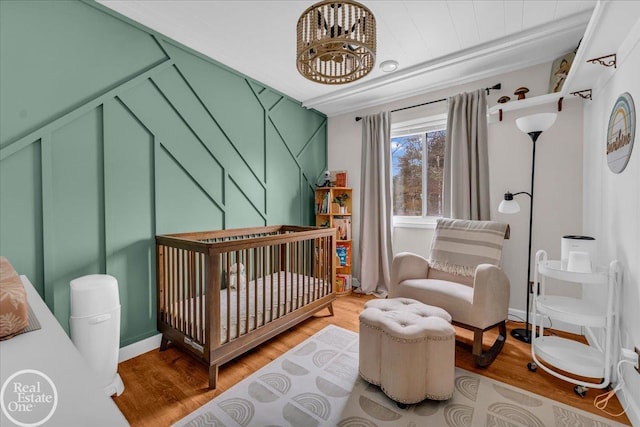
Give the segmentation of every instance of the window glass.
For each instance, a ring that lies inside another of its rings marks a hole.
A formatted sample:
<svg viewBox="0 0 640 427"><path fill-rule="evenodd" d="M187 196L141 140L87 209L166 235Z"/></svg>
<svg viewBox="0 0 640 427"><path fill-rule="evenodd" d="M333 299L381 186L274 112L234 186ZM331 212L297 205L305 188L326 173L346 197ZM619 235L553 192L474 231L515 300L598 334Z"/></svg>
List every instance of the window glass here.
<svg viewBox="0 0 640 427"><path fill-rule="evenodd" d="M392 182L393 214L403 216L422 216L422 208L423 178L422 180L424 135L422 134L410 135L392 138L391 142L392 158Z"/></svg>
<svg viewBox="0 0 640 427"><path fill-rule="evenodd" d="M393 215L397 217L416 217L426 219L442 216L442 203L444 152L446 134L445 123L440 122L438 126L430 126L428 129L402 135L395 133L391 140L392 160L392 179Z"/></svg>
<svg viewBox="0 0 640 427"><path fill-rule="evenodd" d="M427 197L426 216L435 217L441 217L443 212L442 207L443 181L444 155L446 130L440 130L426 133L427 167Z"/></svg>

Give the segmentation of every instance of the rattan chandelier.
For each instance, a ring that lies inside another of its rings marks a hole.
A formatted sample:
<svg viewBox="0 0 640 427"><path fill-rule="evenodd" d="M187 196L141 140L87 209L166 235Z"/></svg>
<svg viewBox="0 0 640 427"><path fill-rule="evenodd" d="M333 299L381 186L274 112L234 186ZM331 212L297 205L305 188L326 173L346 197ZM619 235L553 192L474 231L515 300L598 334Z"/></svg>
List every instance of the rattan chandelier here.
<svg viewBox="0 0 640 427"><path fill-rule="evenodd" d="M327 0L319 2L308 8L300 17L297 24L297 69L306 78L315 82L327 84L343 84L357 80L367 75L374 66L376 50L376 25L375 18L369 9L357 2L348 0L339 2Z"/></svg>

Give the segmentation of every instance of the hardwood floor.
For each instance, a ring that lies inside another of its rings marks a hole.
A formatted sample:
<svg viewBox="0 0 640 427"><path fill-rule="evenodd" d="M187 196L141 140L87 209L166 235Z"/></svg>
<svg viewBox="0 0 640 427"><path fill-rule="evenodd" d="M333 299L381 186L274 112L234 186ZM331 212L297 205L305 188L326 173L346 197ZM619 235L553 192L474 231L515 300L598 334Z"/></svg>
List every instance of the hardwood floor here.
<svg viewBox="0 0 640 427"><path fill-rule="evenodd" d="M187 354L171 347L163 352L154 350L120 364L119 372L125 384L125 393L113 399L132 426L168 426L195 410L282 354L330 324L358 332L358 316L365 302L373 297L354 295L339 298L334 304L335 316L330 316L327 310L320 311L315 316L242 356L220 367L218 388L213 391L208 389L208 372L206 367ZM630 425L626 416L615 418L608 416L593 406L593 398L604 391L595 389L589 390L585 398L581 398L573 392L573 385L556 378L539 369L534 374L525 367L530 360L530 346L509 337L500 355L487 369L475 368L469 348L464 347L472 343L471 332L457 328L460 340L456 345L456 366L530 391L581 409ZM616 413L621 411L620 403L614 396L606 410ZM516 323L508 325L509 329L523 326ZM487 333L487 344L492 337Z"/></svg>

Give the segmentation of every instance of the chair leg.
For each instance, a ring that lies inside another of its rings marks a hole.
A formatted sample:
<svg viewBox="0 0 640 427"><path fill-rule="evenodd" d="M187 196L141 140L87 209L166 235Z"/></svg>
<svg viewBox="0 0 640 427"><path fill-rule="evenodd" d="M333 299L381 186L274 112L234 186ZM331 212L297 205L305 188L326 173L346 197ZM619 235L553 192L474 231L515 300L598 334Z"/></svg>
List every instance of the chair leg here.
<svg viewBox="0 0 640 427"><path fill-rule="evenodd" d="M479 329L474 329L474 339L472 352L475 364L480 367L487 367L493 362L502 349L506 340L507 335L506 330L506 320L496 325L498 326L499 334L496 340L489 349L485 352L482 351L482 344L483 330Z"/></svg>

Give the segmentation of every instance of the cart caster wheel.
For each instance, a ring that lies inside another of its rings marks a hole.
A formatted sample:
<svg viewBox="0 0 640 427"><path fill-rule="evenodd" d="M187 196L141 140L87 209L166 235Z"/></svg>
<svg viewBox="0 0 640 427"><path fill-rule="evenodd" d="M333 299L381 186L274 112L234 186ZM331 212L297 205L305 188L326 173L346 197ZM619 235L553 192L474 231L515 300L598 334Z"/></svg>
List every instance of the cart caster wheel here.
<svg viewBox="0 0 640 427"><path fill-rule="evenodd" d="M576 385L573 390L579 396L583 398L585 397L586 393L588 390L588 388L580 385Z"/></svg>
<svg viewBox="0 0 640 427"><path fill-rule="evenodd" d="M532 362L529 362L527 365L528 370L532 372L536 372L537 368L537 367L536 363Z"/></svg>

